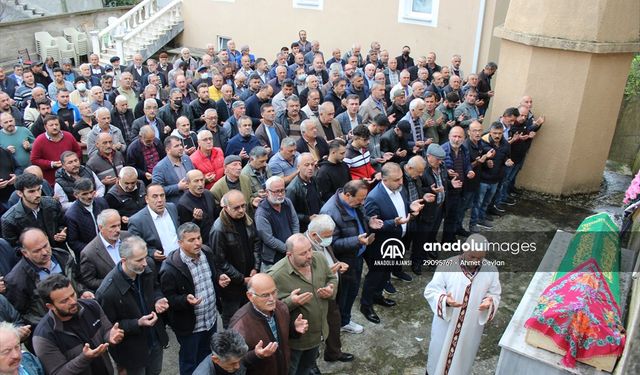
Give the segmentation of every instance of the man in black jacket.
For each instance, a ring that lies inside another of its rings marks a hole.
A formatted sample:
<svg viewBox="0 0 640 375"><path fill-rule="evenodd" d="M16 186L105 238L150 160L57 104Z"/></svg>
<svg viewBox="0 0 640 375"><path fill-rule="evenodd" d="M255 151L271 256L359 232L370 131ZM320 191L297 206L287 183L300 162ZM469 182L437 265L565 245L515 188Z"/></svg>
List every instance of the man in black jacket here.
<svg viewBox="0 0 640 375"><path fill-rule="evenodd" d="M171 307L168 311L168 322L175 333L180 346L179 357L180 375L190 375L197 366L209 353L209 341L212 335L216 330L218 291L218 286L225 288L230 282L230 278L225 274L219 274L216 270L214 256L211 250L202 250L202 240L199 227L193 223L185 223L178 228L178 239L179 249L170 253L162 265L160 272L160 276L162 292L167 298Z"/></svg>
<svg viewBox="0 0 640 375"><path fill-rule="evenodd" d="M215 221L209 237L209 243L215 254L217 268L222 272L230 277L231 281L228 287L221 290L222 312L222 319L224 327L228 327L230 319L241 306L248 302L246 295L246 286L250 278L257 273L260 268L259 252L261 248L261 243L254 222L246 213L246 204L243 194L239 191L234 189L226 193L221 199L222 211L219 218Z"/></svg>
<svg viewBox="0 0 640 375"><path fill-rule="evenodd" d="M118 182L110 189L105 196L109 207L117 210L121 217L124 229L128 227L129 218L145 207L146 203L145 199L146 193L146 189L144 183L138 179L138 174L135 168L129 166L125 166L120 170Z"/></svg>
<svg viewBox="0 0 640 375"><path fill-rule="evenodd" d="M119 327L118 322L112 325L97 302L93 300L78 300L71 281L63 275L56 274L50 276L38 285L37 294L44 300L49 311L39 324L34 333L34 345L35 353L41 361L47 374L113 374L113 370L107 349L120 343L124 336L124 332Z"/></svg>
<svg viewBox="0 0 640 375"><path fill-rule="evenodd" d="M77 281L77 264L68 251L57 248L52 248L46 236L42 230L35 228L27 228L22 233L20 239L22 258L5 278L7 286L7 298L20 313L25 321L34 327L46 315L46 309L42 297L35 293L37 283L53 274L61 274L66 276L72 283L76 291L83 298L93 298L93 294Z"/></svg>
<svg viewBox="0 0 640 375"><path fill-rule="evenodd" d="M160 314L164 313L169 307L168 300L162 295L156 274L153 267L153 261L148 258L146 243L139 237L133 236L126 239L120 244L119 249L121 260L111 272L106 276L96 294L96 298L102 307L106 315L112 323L118 323L125 336L120 344L109 350L120 370L125 369L128 375L157 375L161 373L162 367L163 349L168 343L168 338Z"/></svg>
<svg viewBox="0 0 640 375"><path fill-rule="evenodd" d="M394 153L392 157L388 162L401 163L407 160L411 157L412 153L408 144L408 139L411 134L411 125L407 120L402 120L394 127L389 129L381 136L380 143L380 152L384 154L388 152Z"/></svg>
<svg viewBox="0 0 640 375"><path fill-rule="evenodd" d="M213 195L210 191L205 189L205 181L204 174L199 170L195 169L188 172L185 178L188 188L178 201L177 206L180 223L191 222L195 223L200 227L201 233L208 235L218 215L218 209L215 204L215 200Z"/></svg>
<svg viewBox="0 0 640 375"><path fill-rule="evenodd" d="M323 202L328 201L335 193L338 189L342 188L345 184L351 180L349 168L344 161L346 150L346 143L341 139L333 139L329 144L329 154L327 160L323 160L318 163L318 170L316 175L317 189Z"/></svg>
<svg viewBox="0 0 640 375"><path fill-rule="evenodd" d="M130 144L137 135L133 128L133 124L135 119L131 108L129 108L126 97L117 96L113 108L110 113L111 119L111 125L112 125L120 129L125 140L125 144Z"/></svg>
<svg viewBox="0 0 640 375"><path fill-rule="evenodd" d="M286 195L291 201L296 211L300 227L300 232L305 232L312 217L318 214L323 203L317 188L316 180L313 175L315 171L315 162L313 156L309 153L302 153L298 158L298 174L286 188Z"/></svg>
<svg viewBox="0 0 640 375"><path fill-rule="evenodd" d="M85 178L79 178L74 185L74 194L76 200L65 213L65 220L69 230L67 242L70 248L75 254L75 259L80 259L80 253L84 247L96 237L98 233L98 228L96 219L102 210L107 209L108 205L105 199L101 197L95 197L96 192L92 180Z"/></svg>
<svg viewBox="0 0 640 375"><path fill-rule="evenodd" d="M482 146L483 154L491 151L494 155L491 159L487 160L480 169L480 184L479 191L475 198L470 223L470 232L477 232L477 226L486 229L491 229L493 226L488 219L487 210L492 201L497 189L498 184L504 176L504 166L513 167L513 162L510 158L511 147L508 141L503 137L504 127L501 122L494 122L491 126L488 134L484 136L480 142Z"/></svg>
<svg viewBox="0 0 640 375"><path fill-rule="evenodd" d="M66 240L67 236L62 207L58 201L50 197L42 196L42 179L30 173L24 173L16 178L14 185L17 194L20 198L19 202L10 208L2 216L2 237L6 240L13 246L17 246L19 236L23 229L32 227L41 229L46 235L51 243L55 246L62 246Z"/></svg>
<svg viewBox="0 0 640 375"><path fill-rule="evenodd" d="M159 139L155 137L153 128L149 125L145 125L140 128L138 137L131 143L127 149L126 164L133 167L137 170L139 178L148 185L152 180L152 172L155 166L167 155L164 147Z"/></svg>

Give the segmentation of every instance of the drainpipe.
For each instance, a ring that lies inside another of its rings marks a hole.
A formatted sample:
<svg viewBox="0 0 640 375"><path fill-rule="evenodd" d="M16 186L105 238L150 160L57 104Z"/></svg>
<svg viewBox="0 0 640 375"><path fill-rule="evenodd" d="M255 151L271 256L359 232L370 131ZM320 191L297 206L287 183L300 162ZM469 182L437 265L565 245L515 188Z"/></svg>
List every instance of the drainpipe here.
<svg viewBox="0 0 640 375"><path fill-rule="evenodd" d="M484 16L486 8L486 0L480 0L479 12L478 13L477 26L475 36L474 49L473 60L472 71L466 74L474 73L472 74L478 73L478 64L482 34L484 20Z"/></svg>

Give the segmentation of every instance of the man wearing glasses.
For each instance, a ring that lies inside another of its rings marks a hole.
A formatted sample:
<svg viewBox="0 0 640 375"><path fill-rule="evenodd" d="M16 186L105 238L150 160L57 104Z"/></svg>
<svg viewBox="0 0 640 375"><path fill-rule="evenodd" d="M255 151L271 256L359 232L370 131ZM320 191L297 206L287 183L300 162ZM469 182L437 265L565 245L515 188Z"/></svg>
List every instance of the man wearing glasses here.
<svg viewBox="0 0 640 375"><path fill-rule="evenodd" d="M230 328L240 333L244 338L248 346L255 349L247 352L244 361L247 367L247 374L276 375L289 373L290 359L289 338L298 336L305 333L308 329L308 321L299 313L293 324L294 330L290 331L290 323L291 317L288 306L278 299L278 290L272 277L265 273L258 273L249 280L247 286L248 290L246 294L250 302L244 305L231 319Z"/></svg>
<svg viewBox="0 0 640 375"><path fill-rule="evenodd" d="M267 192L267 199L260 202L255 215L256 225L259 235L263 242L261 253L262 262L261 267L261 272L267 272L275 263L284 258L286 251L285 241L293 234L299 233L299 221L293 203L285 195L285 184L283 179L278 176L273 176L266 181L265 185Z"/></svg>
<svg viewBox="0 0 640 375"><path fill-rule="evenodd" d="M253 220L246 214L247 204L242 193L237 190L230 190L221 199L222 212L215 222L209 236L209 244L219 261L218 268L232 279L229 286L221 291L222 309L222 320L226 329L233 314L248 301L246 294L247 288L250 278L256 274L260 267L259 253L261 246Z"/></svg>

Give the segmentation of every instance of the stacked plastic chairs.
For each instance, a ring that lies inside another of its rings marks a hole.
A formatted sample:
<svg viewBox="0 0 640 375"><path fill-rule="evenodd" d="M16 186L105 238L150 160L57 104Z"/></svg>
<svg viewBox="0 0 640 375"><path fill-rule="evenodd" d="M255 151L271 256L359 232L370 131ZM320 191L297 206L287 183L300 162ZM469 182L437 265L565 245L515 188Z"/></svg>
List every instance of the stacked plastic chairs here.
<svg viewBox="0 0 640 375"><path fill-rule="evenodd" d="M36 43L36 51L42 61L47 57L53 57L55 61L60 61L60 51L59 46L55 38L51 36L48 32L37 32L34 34Z"/></svg>
<svg viewBox="0 0 640 375"><path fill-rule="evenodd" d="M89 41L87 37L86 33L81 32L74 28L66 28L62 30L65 37L69 42L73 44L75 48L75 52L77 56L83 56L89 54Z"/></svg>
<svg viewBox="0 0 640 375"><path fill-rule="evenodd" d="M60 59L68 58L69 59L73 59L76 64L78 63L78 58L74 44L73 44L68 41L63 37L54 37L58 45Z"/></svg>

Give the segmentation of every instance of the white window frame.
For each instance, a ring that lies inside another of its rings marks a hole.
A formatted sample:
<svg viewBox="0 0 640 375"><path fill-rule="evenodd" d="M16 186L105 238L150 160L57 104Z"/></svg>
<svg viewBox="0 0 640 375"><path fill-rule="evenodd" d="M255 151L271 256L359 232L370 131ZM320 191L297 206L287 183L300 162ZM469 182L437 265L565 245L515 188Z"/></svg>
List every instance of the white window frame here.
<svg viewBox="0 0 640 375"><path fill-rule="evenodd" d="M218 51L226 50L228 41L232 40L232 38L227 36L218 35L217 37L217 41Z"/></svg>
<svg viewBox="0 0 640 375"><path fill-rule="evenodd" d="M293 0L293 8L309 9L314 10L323 10L323 6L324 0Z"/></svg>
<svg viewBox="0 0 640 375"><path fill-rule="evenodd" d="M398 22L401 23L415 24L420 25L433 27L437 27L438 10L439 6L439 0L432 0L432 6L431 13L414 12L412 9L413 4L413 0L399 0L398 17Z"/></svg>

